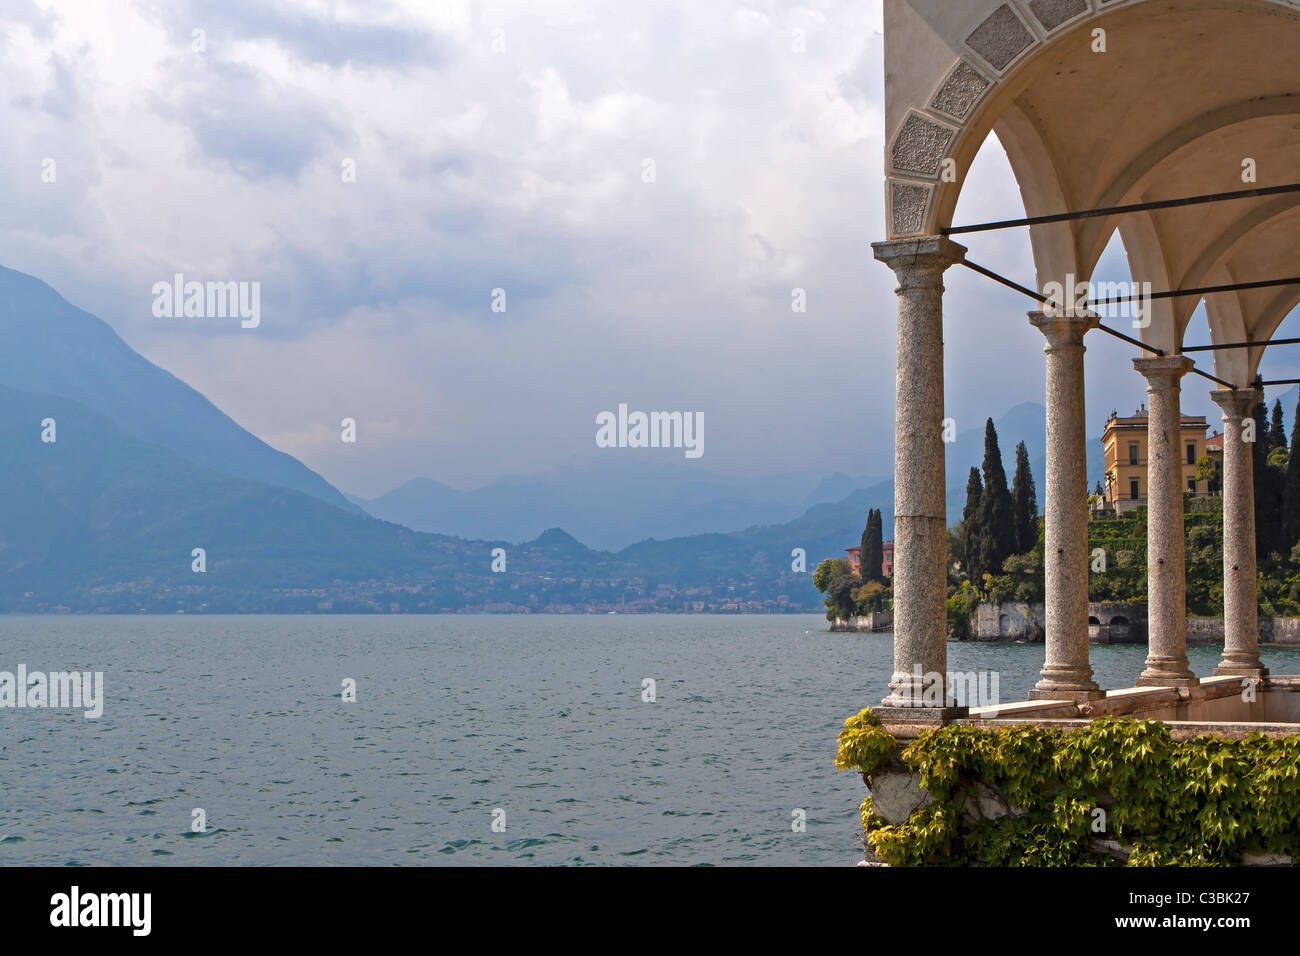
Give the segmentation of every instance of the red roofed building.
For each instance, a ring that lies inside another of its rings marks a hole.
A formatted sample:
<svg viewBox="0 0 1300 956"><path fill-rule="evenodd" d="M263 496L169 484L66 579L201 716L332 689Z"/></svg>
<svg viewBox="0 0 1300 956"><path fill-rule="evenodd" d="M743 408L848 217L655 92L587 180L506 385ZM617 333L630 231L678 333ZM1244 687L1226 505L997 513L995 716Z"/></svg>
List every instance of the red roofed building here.
<svg viewBox="0 0 1300 956"><path fill-rule="evenodd" d="M894 558L894 543L892 539L882 543L882 572L885 577L892 577ZM861 575L861 547L846 548L847 559L854 574Z"/></svg>
<svg viewBox="0 0 1300 956"><path fill-rule="evenodd" d="M1206 451L1208 456L1217 461L1222 462L1224 447L1224 437L1222 433L1216 431L1206 439L1205 444Z"/></svg>

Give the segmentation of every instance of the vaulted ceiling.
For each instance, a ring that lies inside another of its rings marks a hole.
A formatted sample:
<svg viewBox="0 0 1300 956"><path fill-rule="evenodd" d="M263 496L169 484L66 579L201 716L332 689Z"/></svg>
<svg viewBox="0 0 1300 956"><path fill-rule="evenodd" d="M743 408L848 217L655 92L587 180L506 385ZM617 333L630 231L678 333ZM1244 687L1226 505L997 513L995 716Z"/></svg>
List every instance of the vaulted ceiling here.
<svg viewBox="0 0 1300 956"><path fill-rule="evenodd" d="M990 132L996 132L1007 151L1029 217L1300 182L1300 2L1285 0L885 0L887 227L890 238L935 234L949 225L969 166ZM1161 290L1266 280L1300 274L1300 192L1030 227L1038 283L1088 279L1117 228L1129 257L1133 278ZM1204 299L1215 343L1266 340L1300 299L1300 285L1216 293ZM1180 346L1198 297L1157 300L1151 323L1140 332L1143 341L1171 352ZM1262 348L1216 351L1215 373L1239 386L1254 378Z"/></svg>

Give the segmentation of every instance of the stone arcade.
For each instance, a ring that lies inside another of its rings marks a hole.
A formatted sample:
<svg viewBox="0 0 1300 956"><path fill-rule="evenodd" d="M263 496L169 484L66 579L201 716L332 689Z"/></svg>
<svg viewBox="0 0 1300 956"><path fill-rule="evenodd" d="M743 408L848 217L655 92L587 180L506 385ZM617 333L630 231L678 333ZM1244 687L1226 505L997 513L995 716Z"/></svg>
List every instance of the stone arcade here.
<svg viewBox="0 0 1300 956"><path fill-rule="evenodd" d="M885 0L886 240L873 244L874 255L898 276L895 502L894 674L877 713L896 736L937 721L981 723L1081 721L1104 713L1158 718L1185 731L1300 733L1300 678L1270 675L1259 657L1251 445L1239 438L1259 394L1257 372L1269 338L1300 299L1293 254L1300 245L1300 163L1294 133L1300 117L1300 0L914 0ZM946 532L943 425L943 277L947 268L971 264L954 236L1007 223L964 228L951 219L971 162L990 132L1004 145L1022 196L1037 274L1033 289L1019 288L1041 304L1028 320L1043 333L1046 354L1045 661L1030 700L989 708L924 705L921 674L947 674L945 601ZM1150 651L1131 687L1105 690L1094 682L1089 653L1084 365L1087 340L1109 332L1134 345L1133 368L1146 380L1150 418L1148 549ZM1225 648L1213 675L1195 675L1187 664L1180 431L1180 391L1204 383L1223 414ZM1103 251L1118 229L1135 283L1152 290L1140 323L1118 322L1113 329L1089 309L1057 308L1034 290L1077 288L1089 280ZM1184 336L1194 310L1204 302L1214 348L1183 355Z"/></svg>

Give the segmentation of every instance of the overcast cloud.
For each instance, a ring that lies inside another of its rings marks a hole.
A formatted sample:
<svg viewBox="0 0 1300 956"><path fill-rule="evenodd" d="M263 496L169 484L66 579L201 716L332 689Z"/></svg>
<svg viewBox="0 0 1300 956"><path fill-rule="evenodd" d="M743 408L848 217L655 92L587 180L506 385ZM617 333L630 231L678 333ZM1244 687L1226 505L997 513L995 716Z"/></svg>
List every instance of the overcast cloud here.
<svg viewBox="0 0 1300 956"><path fill-rule="evenodd" d="M18 2L0 12L0 175L8 184L0 235L0 263L35 275L110 323L139 352L194 385L244 426L351 492L373 496L420 474L461 487L596 460L595 414L618 406L703 412L707 425L703 467L721 474L868 473L892 470L894 277L871 258L869 243L883 236L880 2L734 3L675 0L642 4L530 0L496 3L189 0ZM948 274L947 379L950 412L965 429L1022 401L1043 401L1042 337L1026 322L1027 301L960 269ZM179 272L191 278L261 281L261 326L153 317L150 286ZM1099 436L1104 413L1144 399L1129 345L1089 339L1089 430ZM1023 210L1003 152L991 138L973 170L957 219L1007 218ZM1026 234L1015 232L973 238L971 257L1028 283L1034 278ZM1218 415L1194 381L1186 390L1186 411ZM1117 241L1104 260L1102 277L1128 277ZM340 418L358 420L358 444L339 442ZM807 313L790 311L793 288L807 290ZM495 288L506 290L507 312L490 310ZM56 160L57 181L41 182L44 159ZM792 51L793 30L805 31L807 52Z"/></svg>

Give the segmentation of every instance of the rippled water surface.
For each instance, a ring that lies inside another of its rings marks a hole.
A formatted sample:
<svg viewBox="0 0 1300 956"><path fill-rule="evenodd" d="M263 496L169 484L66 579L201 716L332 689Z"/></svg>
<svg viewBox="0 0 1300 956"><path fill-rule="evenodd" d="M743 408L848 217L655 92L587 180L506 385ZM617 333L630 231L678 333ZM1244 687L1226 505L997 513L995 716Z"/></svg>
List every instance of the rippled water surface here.
<svg viewBox="0 0 1300 956"><path fill-rule="evenodd" d="M860 856L857 807L865 793L859 778L832 768L836 736L845 716L880 699L892 667L890 635L829 634L821 616L309 616L301 617L0 617L0 669L104 671L106 708L97 722L72 711L0 709L0 863L83 864L853 864ZM1021 698L1042 665L1042 645L949 644L950 670L997 670L1003 701ZM1145 647L1098 647L1092 660L1103 687L1127 686L1140 670ZM1300 672L1300 651L1268 649L1264 659L1277 672ZM1193 670L1207 674L1219 654L1213 648L1192 648ZM339 699L344 677L357 681L356 703ZM190 832L193 809L206 812L207 833ZM656 701L642 701L645 678L655 680ZM806 812L806 831L791 829L796 808ZM496 809L504 810L505 833L491 829Z"/></svg>

